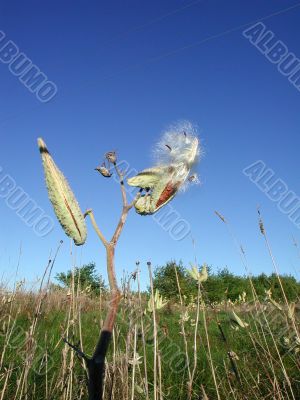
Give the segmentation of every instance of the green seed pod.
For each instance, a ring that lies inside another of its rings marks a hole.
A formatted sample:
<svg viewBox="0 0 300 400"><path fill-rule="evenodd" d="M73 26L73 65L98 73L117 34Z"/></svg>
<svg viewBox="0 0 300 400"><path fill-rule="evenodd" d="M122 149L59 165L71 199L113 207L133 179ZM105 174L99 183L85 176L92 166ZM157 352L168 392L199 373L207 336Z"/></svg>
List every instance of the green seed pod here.
<svg viewBox="0 0 300 400"><path fill-rule="evenodd" d="M66 234L74 240L75 245L82 245L85 243L87 235L87 230L84 217L81 211L78 203L66 179L60 170L59 170L50 154L43 140L39 137L38 144L42 159L44 169L46 184L48 191L48 196L53 206L57 218Z"/></svg>

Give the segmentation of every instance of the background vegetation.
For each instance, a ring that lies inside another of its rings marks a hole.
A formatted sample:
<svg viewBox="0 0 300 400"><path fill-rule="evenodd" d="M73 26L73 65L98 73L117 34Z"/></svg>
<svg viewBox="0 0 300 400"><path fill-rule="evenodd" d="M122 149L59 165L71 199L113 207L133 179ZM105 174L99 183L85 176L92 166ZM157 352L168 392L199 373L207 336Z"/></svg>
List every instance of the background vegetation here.
<svg viewBox="0 0 300 400"><path fill-rule="evenodd" d="M225 269L213 274L210 268L208 280L198 283L180 263L170 262L154 271L153 284L145 294L139 290L139 270L135 271L122 286L122 302L109 353L106 371L105 399L125 400L202 399L300 399L299 364L300 341L297 328L299 320L298 300L299 284L293 277L272 275L249 278L236 276ZM0 324L0 399L73 400L86 399L86 374L83 361L64 339L87 354L92 354L107 308L108 296L102 277L96 274L95 263L90 264L56 276L58 284L49 284L50 265L37 291L27 291L19 282L13 291L2 286L0 294L1 313Z"/></svg>
<svg viewBox="0 0 300 400"><path fill-rule="evenodd" d="M227 300L237 301L241 295L245 292L248 299L252 294L252 284L256 293L260 300L266 299L266 291L271 289L273 299L277 301L283 301L284 297L277 275L274 273L269 276L263 273L257 276L252 276L250 280L248 276L238 276L230 272L228 268L219 269L218 273L214 273L212 267L208 267L209 279L202 284L205 295L205 301L209 303L220 302ZM188 268L183 267L182 263L178 263L171 261L165 265L157 268L154 273L154 287L158 289L162 295L168 299L178 300L178 291L175 272L174 268L176 268L182 294L188 299L192 298L197 296L197 283L193 280L188 272ZM286 297L290 301L296 301L300 294L300 283L292 276L280 276Z"/></svg>

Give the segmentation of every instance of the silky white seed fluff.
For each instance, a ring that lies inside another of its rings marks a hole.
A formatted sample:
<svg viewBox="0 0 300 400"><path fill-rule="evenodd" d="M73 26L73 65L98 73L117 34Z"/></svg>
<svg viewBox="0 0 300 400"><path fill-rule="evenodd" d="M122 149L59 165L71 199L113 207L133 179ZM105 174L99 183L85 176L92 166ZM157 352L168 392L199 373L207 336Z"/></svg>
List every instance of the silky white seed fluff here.
<svg viewBox="0 0 300 400"><path fill-rule="evenodd" d="M154 152L154 156L156 161L158 165L167 164L188 163L190 155L195 139L199 141L196 127L189 121L180 121L172 125L163 133L161 138L155 147ZM200 149L200 145L198 145L197 152L194 162L195 164L197 162L201 153Z"/></svg>
<svg viewBox="0 0 300 400"><path fill-rule="evenodd" d="M185 121L180 121L172 125L163 133L161 138L154 149L154 155L157 166L172 165L177 169L174 179L182 180L182 184L180 190L186 190L190 184L198 184L199 180L196 171L196 166L202 154L202 151L197 133L197 128L189 121L183 120ZM195 177L192 181L187 178L192 175Z"/></svg>

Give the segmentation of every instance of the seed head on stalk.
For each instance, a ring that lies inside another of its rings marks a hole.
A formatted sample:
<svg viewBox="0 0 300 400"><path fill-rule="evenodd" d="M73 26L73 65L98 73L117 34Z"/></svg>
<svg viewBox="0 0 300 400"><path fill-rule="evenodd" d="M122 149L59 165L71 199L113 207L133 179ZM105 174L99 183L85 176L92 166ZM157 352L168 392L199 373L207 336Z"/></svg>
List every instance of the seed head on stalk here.
<svg viewBox="0 0 300 400"><path fill-rule="evenodd" d="M199 158L200 154L200 144L195 129L191 123L187 122L183 122L172 127L163 134L162 138L157 144L155 148L156 164L154 167L146 169L126 181L131 186L139 187L147 193L142 195L136 203L135 208L138 213L142 215L148 215L156 212L174 198L179 191L186 189L189 184L199 182L196 173L191 173Z"/></svg>

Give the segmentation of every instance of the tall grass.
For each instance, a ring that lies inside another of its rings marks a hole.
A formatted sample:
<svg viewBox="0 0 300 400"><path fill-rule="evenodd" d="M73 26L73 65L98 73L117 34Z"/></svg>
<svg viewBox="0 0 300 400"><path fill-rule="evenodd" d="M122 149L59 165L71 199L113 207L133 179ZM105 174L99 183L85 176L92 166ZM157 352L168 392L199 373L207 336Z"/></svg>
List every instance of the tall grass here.
<svg viewBox="0 0 300 400"><path fill-rule="evenodd" d="M123 286L121 305L107 363L105 385L105 399L125 400L144 399L299 399L300 395L298 350L300 346L296 332L299 311L297 305L281 304L279 309L268 301L260 302L253 287L253 297L246 302L208 305L205 299L205 294L199 284L198 298L192 303L169 303L159 310L152 304L154 312L148 310L149 297L140 291L139 274L138 270L134 280L131 276ZM0 400L10 399L49 399L73 400L86 398L86 373L82 359L64 342L63 338L87 354L93 352L93 345L103 322L99 307L105 309L109 300L103 292L96 298L73 283L71 290L51 290L49 286L50 262L37 290L29 291L18 285L11 292L2 285L0 295L1 311L0 334ZM243 325L234 320L233 312L240 318Z"/></svg>

